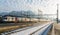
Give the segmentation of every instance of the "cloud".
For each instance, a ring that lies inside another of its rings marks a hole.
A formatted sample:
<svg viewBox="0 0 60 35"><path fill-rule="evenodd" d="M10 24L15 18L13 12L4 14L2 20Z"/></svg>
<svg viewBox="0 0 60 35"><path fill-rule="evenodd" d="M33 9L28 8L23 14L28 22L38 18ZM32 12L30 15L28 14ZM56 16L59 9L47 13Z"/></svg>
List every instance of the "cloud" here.
<svg viewBox="0 0 60 35"><path fill-rule="evenodd" d="M7 11L20 10L31 10L37 12L38 12L38 9L41 9L44 13L53 12L54 12L54 9L56 12L56 8L55 10L56 6L57 0L48 0L50 1L46 0L0 0L0 11Z"/></svg>

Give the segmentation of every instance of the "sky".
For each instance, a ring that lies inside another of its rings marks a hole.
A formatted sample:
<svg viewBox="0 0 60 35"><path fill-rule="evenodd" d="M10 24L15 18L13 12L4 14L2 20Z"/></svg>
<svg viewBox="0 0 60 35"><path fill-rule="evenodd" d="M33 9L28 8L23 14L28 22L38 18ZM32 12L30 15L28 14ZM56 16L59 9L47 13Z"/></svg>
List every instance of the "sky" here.
<svg viewBox="0 0 60 35"><path fill-rule="evenodd" d="M33 11L34 13L38 13L38 9L41 10L43 12L43 14L56 14L56 10L57 10L57 2L59 4L59 8L58 8L59 9L59 13L60 13L60 0L0 0L0 12L3 12L4 11L4 12L11 12L11 11L21 11L21 10L26 10L27 11L27 10L30 10ZM60 18L60 16L59 17ZM60 14L59 14L60 15Z"/></svg>

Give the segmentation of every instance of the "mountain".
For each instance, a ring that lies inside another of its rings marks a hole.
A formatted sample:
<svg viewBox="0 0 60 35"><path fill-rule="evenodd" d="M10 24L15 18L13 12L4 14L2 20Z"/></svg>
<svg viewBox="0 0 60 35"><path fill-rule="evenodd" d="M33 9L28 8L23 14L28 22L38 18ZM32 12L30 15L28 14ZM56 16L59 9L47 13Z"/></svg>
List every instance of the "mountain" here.
<svg viewBox="0 0 60 35"><path fill-rule="evenodd" d="M0 12L0 16L3 16L8 14L8 12Z"/></svg>
<svg viewBox="0 0 60 35"><path fill-rule="evenodd" d="M4 16L8 15L18 17L22 17L33 18L39 18L38 13L37 15L33 12L29 10L27 11L17 11L5 12L0 12L0 16Z"/></svg>
<svg viewBox="0 0 60 35"><path fill-rule="evenodd" d="M27 18L31 17L34 17L35 14L31 11L13 11L8 14L9 15L10 15L18 17L29 17Z"/></svg>

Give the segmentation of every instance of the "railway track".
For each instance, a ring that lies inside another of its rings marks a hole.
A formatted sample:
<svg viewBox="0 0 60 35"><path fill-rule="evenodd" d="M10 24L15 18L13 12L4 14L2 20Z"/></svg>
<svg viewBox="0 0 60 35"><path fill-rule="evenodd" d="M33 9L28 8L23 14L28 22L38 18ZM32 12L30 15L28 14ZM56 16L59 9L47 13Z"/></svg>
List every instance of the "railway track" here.
<svg viewBox="0 0 60 35"><path fill-rule="evenodd" d="M47 27L50 26L51 24L42 24L43 25L31 26L31 27L26 27L27 28L17 29L18 30L8 31L8 32L1 33L1 35L8 35L9 34L9 35L14 35L16 33L16 34L18 33L19 34L23 35L24 33L25 32L26 35L32 35L35 34L36 32L39 31L40 29L43 29L42 31L44 31ZM34 29L32 30L32 29ZM30 31L32 31L30 32ZM44 29L43 28L44 28ZM29 32L29 33L28 32Z"/></svg>

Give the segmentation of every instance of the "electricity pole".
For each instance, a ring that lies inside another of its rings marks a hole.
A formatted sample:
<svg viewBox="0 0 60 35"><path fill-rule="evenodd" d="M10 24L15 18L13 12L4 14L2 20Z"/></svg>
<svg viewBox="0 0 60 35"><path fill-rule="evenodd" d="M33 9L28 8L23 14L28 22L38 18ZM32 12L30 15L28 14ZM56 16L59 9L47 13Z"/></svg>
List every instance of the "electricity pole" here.
<svg viewBox="0 0 60 35"><path fill-rule="evenodd" d="M58 22L58 3L57 5L57 24Z"/></svg>
<svg viewBox="0 0 60 35"><path fill-rule="evenodd" d="M38 9L38 20L39 22L42 17L42 11Z"/></svg>

